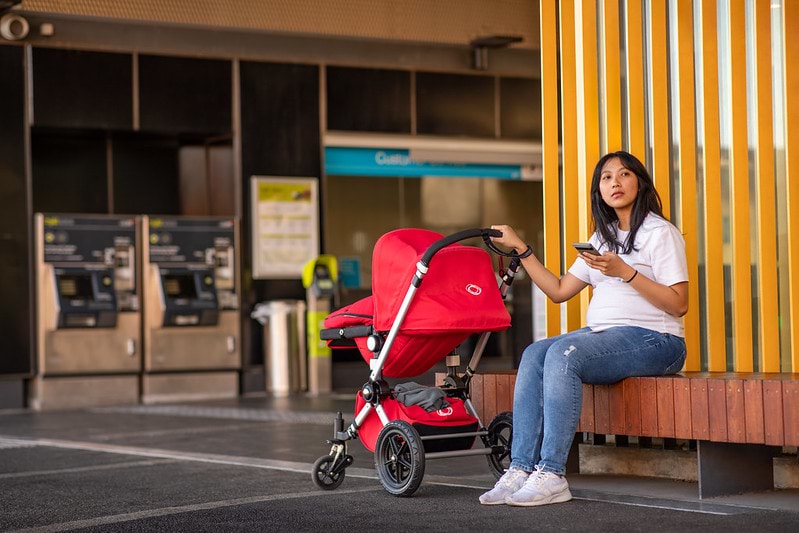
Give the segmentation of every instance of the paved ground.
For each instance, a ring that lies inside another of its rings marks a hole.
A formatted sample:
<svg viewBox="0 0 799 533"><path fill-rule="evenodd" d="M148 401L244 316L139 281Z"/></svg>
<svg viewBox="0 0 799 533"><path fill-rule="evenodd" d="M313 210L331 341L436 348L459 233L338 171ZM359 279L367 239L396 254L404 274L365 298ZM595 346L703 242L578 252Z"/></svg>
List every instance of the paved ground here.
<svg viewBox="0 0 799 533"><path fill-rule="evenodd" d="M412 498L395 498L385 492L375 477L372 455L356 442L349 448L356 460L338 491L319 491L309 476L314 460L328 451L324 441L331 436L333 412L351 413L354 401L348 397L311 398L299 396L288 399L259 398L174 405L97 409L67 412L0 411L0 531L269 531L413 531L440 530L490 531L529 530L628 530L633 531L740 530L799 531L799 490L698 502L695 485L658 480L580 476L570 477L575 501L539 508L482 507L476 499L494 481L483 458L468 458L428 461L423 485Z"/></svg>

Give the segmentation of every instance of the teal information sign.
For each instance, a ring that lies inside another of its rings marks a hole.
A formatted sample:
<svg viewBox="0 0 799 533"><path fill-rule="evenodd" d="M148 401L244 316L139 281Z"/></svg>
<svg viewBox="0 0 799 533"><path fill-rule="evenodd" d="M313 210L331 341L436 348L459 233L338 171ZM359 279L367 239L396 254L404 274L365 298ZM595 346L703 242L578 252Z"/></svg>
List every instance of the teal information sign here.
<svg viewBox="0 0 799 533"><path fill-rule="evenodd" d="M419 177L428 176L451 177L467 177L521 180L522 172L520 165L462 164L415 161L410 158L409 149L399 149L357 148L347 147L325 147L325 171L327 175L367 176L386 177Z"/></svg>

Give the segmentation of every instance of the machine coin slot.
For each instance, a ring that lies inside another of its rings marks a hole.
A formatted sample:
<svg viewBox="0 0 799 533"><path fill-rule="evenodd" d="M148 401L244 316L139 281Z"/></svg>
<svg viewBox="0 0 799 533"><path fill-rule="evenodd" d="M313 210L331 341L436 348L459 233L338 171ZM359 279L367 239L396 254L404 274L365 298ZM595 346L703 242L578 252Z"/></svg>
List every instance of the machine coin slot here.
<svg viewBox="0 0 799 533"><path fill-rule="evenodd" d="M116 326L117 318L117 307L113 279L113 274L110 270L88 271L78 269L56 268L54 272L58 301L58 328L74 328L78 327L87 328L112 328Z"/></svg>

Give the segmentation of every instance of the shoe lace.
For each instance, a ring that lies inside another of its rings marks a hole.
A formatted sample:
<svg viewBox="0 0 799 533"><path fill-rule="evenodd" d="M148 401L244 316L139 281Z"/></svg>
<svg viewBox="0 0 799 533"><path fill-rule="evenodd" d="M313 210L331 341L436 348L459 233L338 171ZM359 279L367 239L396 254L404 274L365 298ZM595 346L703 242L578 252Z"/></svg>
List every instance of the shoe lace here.
<svg viewBox="0 0 799 533"><path fill-rule="evenodd" d="M508 487L512 486L513 484L519 477L528 475L524 470L513 468L515 469L510 469L504 473L502 477L498 481L497 485L500 485Z"/></svg>
<svg viewBox="0 0 799 533"><path fill-rule="evenodd" d="M540 467L536 466L534 471L528 478L525 483L525 485L531 485L537 487L541 486L548 480L558 476L557 474L550 472L542 470Z"/></svg>

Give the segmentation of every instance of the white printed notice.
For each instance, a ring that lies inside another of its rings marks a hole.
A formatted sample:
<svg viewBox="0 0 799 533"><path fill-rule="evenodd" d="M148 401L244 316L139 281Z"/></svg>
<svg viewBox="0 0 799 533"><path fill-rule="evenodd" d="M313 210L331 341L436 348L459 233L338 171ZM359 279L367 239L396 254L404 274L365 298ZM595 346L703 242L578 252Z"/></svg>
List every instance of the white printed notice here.
<svg viewBox="0 0 799 533"><path fill-rule="evenodd" d="M251 179L251 192L253 251L253 279L300 278L305 264L319 255L318 208L318 180L310 178L270 177L254 176Z"/></svg>

